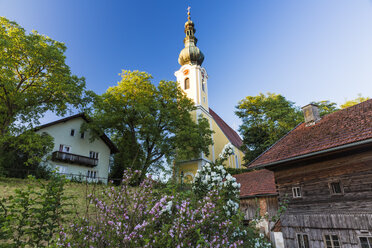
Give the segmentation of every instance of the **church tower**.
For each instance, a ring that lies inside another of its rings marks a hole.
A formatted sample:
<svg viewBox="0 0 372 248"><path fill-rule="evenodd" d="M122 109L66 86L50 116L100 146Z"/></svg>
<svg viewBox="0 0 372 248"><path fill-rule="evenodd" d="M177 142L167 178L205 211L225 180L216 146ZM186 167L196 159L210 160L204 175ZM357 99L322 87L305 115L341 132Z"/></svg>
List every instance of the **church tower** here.
<svg viewBox="0 0 372 248"><path fill-rule="evenodd" d="M195 36L195 31L194 24L191 20L190 15L190 9L188 9L188 20L185 24L185 32L186 36L184 39L184 47L181 51L179 55L178 61L181 66L179 70L175 72L175 76L177 77L177 81L189 98L193 100L199 111L198 112L202 111L206 114L209 114L208 99L208 92L207 81L208 77L205 69L201 66L204 59L204 55L196 45L197 43L197 39Z"/></svg>
<svg viewBox="0 0 372 248"><path fill-rule="evenodd" d="M196 122L201 115L208 120L210 124L210 129L214 131L212 135L213 144L209 148L209 157L202 153L198 158L192 159L188 161L177 161L178 173L183 176L183 182L191 182L198 169L208 162L214 162L226 144L230 142L234 147L234 152L224 166L234 168L240 168L244 154L241 152L242 141L238 134L220 117L209 107L208 94L208 76L206 70L202 66L204 59L204 55L196 45L198 40L195 36L195 27L190 17L190 6L187 13L188 17L184 31L186 36L184 39L184 46L179 55L178 61L181 66L179 70L175 72L178 84L186 94L195 103L196 110L191 113Z"/></svg>

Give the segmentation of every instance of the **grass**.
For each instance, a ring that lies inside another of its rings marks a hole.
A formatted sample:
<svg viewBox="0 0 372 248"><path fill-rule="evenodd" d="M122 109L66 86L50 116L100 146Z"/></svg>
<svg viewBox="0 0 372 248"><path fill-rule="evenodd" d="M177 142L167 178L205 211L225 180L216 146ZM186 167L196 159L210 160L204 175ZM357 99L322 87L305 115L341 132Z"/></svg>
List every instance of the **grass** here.
<svg viewBox="0 0 372 248"><path fill-rule="evenodd" d="M72 206L69 208L75 213L74 216L77 214L81 216L85 214L87 209L87 205L89 204L87 200L87 196L92 193L99 193L104 191L108 186L103 184L83 183L72 182L68 182L64 188L64 194L68 199L68 203L72 203ZM34 187L36 190L40 188L40 183L47 183L47 180L36 180L13 178L8 178L0 177L0 199L8 197L15 194L16 189L20 190L24 189L25 190L30 186Z"/></svg>

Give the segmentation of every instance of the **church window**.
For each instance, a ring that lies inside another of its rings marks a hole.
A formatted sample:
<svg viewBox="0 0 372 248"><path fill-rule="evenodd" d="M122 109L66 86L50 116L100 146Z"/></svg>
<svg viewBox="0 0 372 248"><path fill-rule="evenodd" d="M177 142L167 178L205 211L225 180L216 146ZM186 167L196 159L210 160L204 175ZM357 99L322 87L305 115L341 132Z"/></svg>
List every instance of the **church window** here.
<svg viewBox="0 0 372 248"><path fill-rule="evenodd" d="M184 82L184 86L185 90L190 88L190 85L189 78L186 78Z"/></svg>

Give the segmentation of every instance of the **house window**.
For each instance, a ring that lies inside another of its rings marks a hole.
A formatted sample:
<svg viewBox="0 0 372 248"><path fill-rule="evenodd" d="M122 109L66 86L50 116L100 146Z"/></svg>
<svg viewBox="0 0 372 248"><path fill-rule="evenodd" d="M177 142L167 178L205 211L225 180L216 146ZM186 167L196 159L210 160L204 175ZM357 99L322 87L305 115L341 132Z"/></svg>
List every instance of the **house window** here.
<svg viewBox="0 0 372 248"><path fill-rule="evenodd" d="M299 187L292 187L293 198L301 198L302 196L301 192L301 188Z"/></svg>
<svg viewBox="0 0 372 248"><path fill-rule="evenodd" d="M308 235L306 234L297 234L298 248L309 248L309 242Z"/></svg>
<svg viewBox="0 0 372 248"><path fill-rule="evenodd" d="M184 86L185 90L190 88L190 85L189 78L186 78L184 82Z"/></svg>
<svg viewBox="0 0 372 248"><path fill-rule="evenodd" d="M361 246L361 248L372 248L372 237L359 237L360 242Z"/></svg>
<svg viewBox="0 0 372 248"><path fill-rule="evenodd" d="M342 186L340 182L333 182L329 184L330 189L331 193L331 194L335 195L339 194L343 194L343 190Z"/></svg>
<svg viewBox="0 0 372 248"><path fill-rule="evenodd" d="M98 155L99 153L98 152L90 151L89 157L91 158L98 159Z"/></svg>
<svg viewBox="0 0 372 248"><path fill-rule="evenodd" d="M75 129L71 129L70 134L72 136L76 135L75 134Z"/></svg>
<svg viewBox="0 0 372 248"><path fill-rule="evenodd" d="M87 178L95 179L97 176L97 171L92 170L88 170L87 173Z"/></svg>
<svg viewBox="0 0 372 248"><path fill-rule="evenodd" d="M61 152L70 153L71 151L71 146L66 145L62 144L60 144L59 151Z"/></svg>
<svg viewBox="0 0 372 248"><path fill-rule="evenodd" d="M81 139L84 139L85 137L85 132L82 132L81 135Z"/></svg>
<svg viewBox="0 0 372 248"><path fill-rule="evenodd" d="M339 248L341 247L339 239L340 238L336 235L324 235L324 239L325 245L326 248Z"/></svg>

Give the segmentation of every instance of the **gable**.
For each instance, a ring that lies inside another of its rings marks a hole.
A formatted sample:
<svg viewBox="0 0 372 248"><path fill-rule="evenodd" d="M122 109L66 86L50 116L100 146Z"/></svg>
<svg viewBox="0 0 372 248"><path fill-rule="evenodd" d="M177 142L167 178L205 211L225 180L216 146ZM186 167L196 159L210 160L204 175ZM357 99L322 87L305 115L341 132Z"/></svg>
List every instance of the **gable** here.
<svg viewBox="0 0 372 248"><path fill-rule="evenodd" d="M89 122L89 120L87 116L83 113L81 113L71 116L52 122L42 125L34 129L37 131L39 131L43 129L49 129L54 128L60 125L70 125L75 122L77 122L80 124L78 128L75 123L75 126L74 124L76 130L75 131L79 136L80 134L80 127L81 123L85 122ZM104 134L100 136L100 140L110 149L111 154L118 152L118 150L114 143ZM67 132L66 135L68 135ZM89 137L86 138L89 139Z"/></svg>

